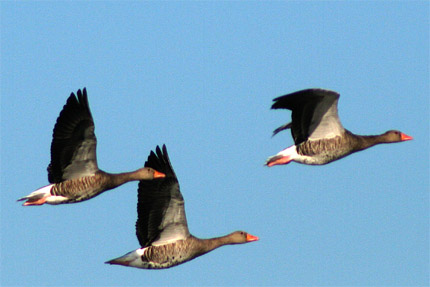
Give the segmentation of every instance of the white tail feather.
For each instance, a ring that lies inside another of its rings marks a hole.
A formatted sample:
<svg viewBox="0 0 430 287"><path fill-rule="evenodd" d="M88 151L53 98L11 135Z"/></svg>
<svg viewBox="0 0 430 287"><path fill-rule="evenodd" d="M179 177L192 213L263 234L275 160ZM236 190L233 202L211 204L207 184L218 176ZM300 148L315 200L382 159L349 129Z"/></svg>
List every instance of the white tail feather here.
<svg viewBox="0 0 430 287"><path fill-rule="evenodd" d="M279 152L275 155L269 157L266 161L266 165L268 165L272 162L284 157L288 157L289 161L294 160L300 157L301 156L297 154L296 146L294 145L293 145Z"/></svg>
<svg viewBox="0 0 430 287"><path fill-rule="evenodd" d="M18 201L27 200L31 201L35 201L42 198L47 196L50 195L50 191L52 187L55 184L51 184L38 189L35 191L26 196L19 199L18 200Z"/></svg>

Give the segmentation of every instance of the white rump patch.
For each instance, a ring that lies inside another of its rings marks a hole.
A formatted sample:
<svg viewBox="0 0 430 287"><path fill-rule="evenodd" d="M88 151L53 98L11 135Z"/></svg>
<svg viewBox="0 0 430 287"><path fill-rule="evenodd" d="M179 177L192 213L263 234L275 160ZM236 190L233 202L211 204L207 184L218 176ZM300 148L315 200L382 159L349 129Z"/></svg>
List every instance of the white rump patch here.
<svg viewBox="0 0 430 287"><path fill-rule="evenodd" d="M288 156L292 159L295 159L298 155L295 144L281 151L274 156L280 156L278 155L284 156Z"/></svg>
<svg viewBox="0 0 430 287"><path fill-rule="evenodd" d="M68 200L68 198L67 197L59 196L50 196L46 199L46 203L49 204L54 205L59 204Z"/></svg>
<svg viewBox="0 0 430 287"><path fill-rule="evenodd" d="M34 201L47 196L50 195L50 191L52 187L55 184L51 184L38 189L35 191L24 197L18 200L23 200L28 199L32 201Z"/></svg>

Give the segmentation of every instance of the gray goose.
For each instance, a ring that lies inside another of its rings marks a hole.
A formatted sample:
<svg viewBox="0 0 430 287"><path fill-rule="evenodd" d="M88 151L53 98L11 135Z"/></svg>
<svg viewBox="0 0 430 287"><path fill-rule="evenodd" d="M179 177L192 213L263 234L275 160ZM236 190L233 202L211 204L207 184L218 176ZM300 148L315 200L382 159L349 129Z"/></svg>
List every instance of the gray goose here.
<svg viewBox="0 0 430 287"><path fill-rule="evenodd" d="M97 141L94 132L94 122L89 107L86 88L77 91L77 98L73 92L68 99L58 118L53 131L53 139L51 145L51 161L48 167L48 179L50 184L41 188L22 198L18 199L18 201L26 200L24 206L32 205L74 203L92 198L107 190L112 189L130 181L135 181L143 179L152 179L165 176L163 174L151 168L147 167L130 172L115 174L104 172L98 168L96 156L96 145Z"/></svg>
<svg viewBox="0 0 430 287"><path fill-rule="evenodd" d="M292 111L292 122L281 126L274 131L273 136L284 129L291 129L292 136L295 144L281 151L277 154L268 158L266 162L267 166L281 165L290 163L291 161L311 165L323 165L339 159L355 152L360 151L378 144L399 142L413 139L412 137L396 130L390 130L380 135L374 135L368 136L356 135L345 129L342 125L338 116L338 109L337 107L340 94L334 91L322 89L306 89L275 98L271 109L288 109Z"/></svg>
<svg viewBox="0 0 430 287"><path fill-rule="evenodd" d="M156 152L151 152L145 165L163 172L167 176L156 180L141 180L138 189L138 201L137 208L138 218L136 224L136 234L141 247L118 258L105 262L107 263L146 269L159 269L172 267L186 262L224 245L246 243L260 239L243 231L237 231L225 236L209 239L200 239L191 235L188 229L184 206L184 200L180 191L178 181L170 162L165 144L162 152L157 145Z"/></svg>

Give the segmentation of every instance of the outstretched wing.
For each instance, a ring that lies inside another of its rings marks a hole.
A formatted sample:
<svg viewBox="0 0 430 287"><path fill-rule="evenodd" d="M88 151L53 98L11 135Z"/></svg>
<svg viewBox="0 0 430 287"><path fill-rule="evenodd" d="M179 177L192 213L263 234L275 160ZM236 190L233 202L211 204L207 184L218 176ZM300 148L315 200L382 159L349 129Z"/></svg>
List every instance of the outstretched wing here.
<svg viewBox="0 0 430 287"><path fill-rule="evenodd" d="M48 167L48 179L50 183L57 183L66 180L94 174L98 169L96 155L96 145L97 141L94 131L94 124L88 102L86 88L77 91L77 96L72 92L58 118L53 131L53 138L51 146L51 161Z"/></svg>
<svg viewBox="0 0 430 287"><path fill-rule="evenodd" d="M287 124L280 127L274 131L274 135L284 129L291 128L293 138L296 145L308 139L315 140L323 138L329 138L334 137L343 133L344 129L339 119L337 104L340 95L333 91L321 89L306 89L290 94L285 95L274 99L272 109L288 109L292 111L292 123Z"/></svg>
<svg viewBox="0 0 430 287"><path fill-rule="evenodd" d="M189 237L189 233L184 206L184 200L180 191L178 181L171 165L165 144L161 150L157 145L156 154L152 150L144 166L150 167L165 174L164 178L149 180L143 180L139 181L137 210L138 216L136 224L136 234L140 244L143 247L154 245L160 245Z"/></svg>

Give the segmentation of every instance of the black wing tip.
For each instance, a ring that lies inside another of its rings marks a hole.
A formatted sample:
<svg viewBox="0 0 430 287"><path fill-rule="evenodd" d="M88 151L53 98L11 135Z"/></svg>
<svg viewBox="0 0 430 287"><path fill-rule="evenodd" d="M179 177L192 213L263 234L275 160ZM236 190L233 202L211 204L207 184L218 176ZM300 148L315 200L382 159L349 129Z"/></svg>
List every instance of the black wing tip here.
<svg viewBox="0 0 430 287"><path fill-rule="evenodd" d="M77 90L76 94L73 92L72 91L67 101L67 104L83 105L89 107L88 100L87 91L85 86L82 90L80 89Z"/></svg>
<svg viewBox="0 0 430 287"><path fill-rule="evenodd" d="M332 90L321 88L308 88L291 93L280 96L273 99L273 103L271 107L271 109L290 109L290 105L285 102L284 101L292 99L292 98L297 96L301 97L306 96L313 96L320 97L333 96L337 98L341 95L337 92Z"/></svg>
<svg viewBox="0 0 430 287"><path fill-rule="evenodd" d="M167 150L165 144L162 145L162 151L159 145L156 146L155 151L151 150L150 155L148 157L148 161L150 161L150 157L152 160L154 157L158 159L163 159L161 158L167 157Z"/></svg>
<svg viewBox="0 0 430 287"><path fill-rule="evenodd" d="M161 149L160 146L157 145L156 148L156 153L159 158L164 158L168 159L168 155L166 145L164 144L163 144Z"/></svg>
<svg viewBox="0 0 430 287"><path fill-rule="evenodd" d="M157 154L162 154L160 155L165 154L167 154L167 149L165 144L164 144L160 147L162 147L161 150L159 145L156 146L156 150Z"/></svg>
<svg viewBox="0 0 430 287"><path fill-rule="evenodd" d="M174 174L171 166L170 161L168 154L167 149L165 144L163 144L161 148L157 145L155 149L155 153L152 149L151 151L146 162L145 163L145 167L149 167L161 172L165 173L166 175L170 174Z"/></svg>
<svg viewBox="0 0 430 287"><path fill-rule="evenodd" d="M322 96L332 96L339 97L340 95L339 93L333 90L322 88L311 88L313 89L308 89L311 93Z"/></svg>
<svg viewBox="0 0 430 287"><path fill-rule="evenodd" d="M87 105L88 101L88 100L86 88L85 86L81 92L81 89L78 89L77 94L78 99L80 103L86 103Z"/></svg>
<svg viewBox="0 0 430 287"><path fill-rule="evenodd" d="M292 128L292 122L285 124L277 128L273 131L272 138L277 134L282 131L288 129Z"/></svg>

